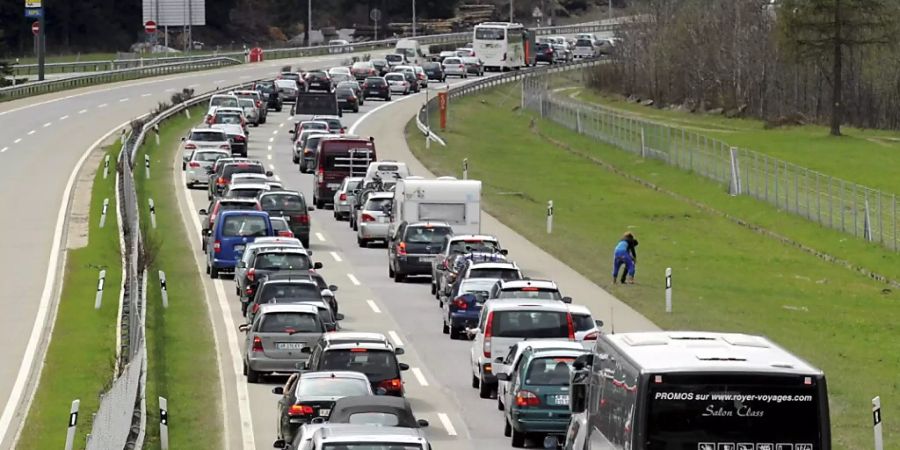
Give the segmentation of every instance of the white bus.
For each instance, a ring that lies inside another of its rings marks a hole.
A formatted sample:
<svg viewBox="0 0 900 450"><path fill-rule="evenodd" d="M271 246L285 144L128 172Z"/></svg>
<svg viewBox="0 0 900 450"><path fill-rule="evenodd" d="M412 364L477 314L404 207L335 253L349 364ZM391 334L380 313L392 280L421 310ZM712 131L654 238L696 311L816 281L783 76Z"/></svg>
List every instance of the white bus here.
<svg viewBox="0 0 900 450"><path fill-rule="evenodd" d="M522 24L502 22L485 22L475 26L474 30L473 45L476 57L481 60L486 71L492 70L505 71L526 66L524 35L525 28Z"/></svg>

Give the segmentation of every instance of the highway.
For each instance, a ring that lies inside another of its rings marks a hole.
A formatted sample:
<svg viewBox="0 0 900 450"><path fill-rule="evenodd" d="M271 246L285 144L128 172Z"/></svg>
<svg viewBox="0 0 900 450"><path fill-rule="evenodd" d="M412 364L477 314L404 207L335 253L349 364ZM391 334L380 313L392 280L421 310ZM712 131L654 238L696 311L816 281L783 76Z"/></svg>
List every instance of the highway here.
<svg viewBox="0 0 900 450"><path fill-rule="evenodd" d="M452 341L441 332L441 317L437 302L430 294L428 278L421 278L398 284L387 277L387 253L382 244L363 249L357 246L354 233L345 222L336 222L330 209L313 211L311 219L313 259L325 263L321 272L328 282L339 285L337 296L346 319L342 323L343 330L383 332L407 351L400 359L413 367L403 374L407 394L418 417L430 420L428 435L436 447L450 449L509 448L509 439L503 436L503 419L494 401L480 399L470 385L469 354L471 343L467 341ZM270 390L284 383L284 377L268 377L263 384L248 385L241 373L241 350L244 335L236 330L243 321L232 281L228 276L214 282L204 276L207 299L212 303L226 393L226 410L236 412L226 418L230 448L270 448L275 436L277 398ZM482 231L496 236L527 275L555 280L576 303L588 305L597 317L610 324L614 321L616 331L650 330L656 327L608 293L483 212ZM371 99L357 113L344 113L343 122L353 135L374 136L379 159L393 159L408 162L413 174L434 177L410 153L404 137L404 126L424 102L424 92L406 97L396 95L391 103ZM291 143L288 132L294 122L304 117L292 117L286 110L282 113L269 112L268 123L252 130L249 156L264 162L289 189L302 191L308 200L312 198L313 175L300 173L291 160ZM208 204L204 190L187 191L180 176L173 182L180 187L182 214L191 230L192 248L199 248L199 218L196 211ZM202 274L206 255L196 250L198 270ZM598 270L607 271L606 259L598 262ZM444 85L432 86L431 96ZM450 84L473 81L453 79Z"/></svg>

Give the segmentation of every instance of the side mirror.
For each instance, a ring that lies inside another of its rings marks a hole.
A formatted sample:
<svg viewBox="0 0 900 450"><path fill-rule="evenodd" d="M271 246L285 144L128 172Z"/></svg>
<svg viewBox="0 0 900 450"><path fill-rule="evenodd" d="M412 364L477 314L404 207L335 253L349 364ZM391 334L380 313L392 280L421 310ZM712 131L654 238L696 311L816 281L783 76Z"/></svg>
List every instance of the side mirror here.
<svg viewBox="0 0 900 450"><path fill-rule="evenodd" d="M325 324L325 328L326 332L333 332L337 331L337 325L335 324Z"/></svg>
<svg viewBox="0 0 900 450"><path fill-rule="evenodd" d="M204 231L204 235L207 236L211 236L212 232L212 230L210 229L205 229Z"/></svg>
<svg viewBox="0 0 900 450"><path fill-rule="evenodd" d="M247 265L246 261L242 261L244 260L240 261L239 260L238 266L239 264L239 268L246 268L247 266Z"/></svg>
<svg viewBox="0 0 900 450"><path fill-rule="evenodd" d="M405 354L405 352L404 348L400 347L396 347L394 351L396 355L401 355Z"/></svg>
<svg viewBox="0 0 900 450"><path fill-rule="evenodd" d="M268 177L271 177L275 174L271 171L268 171L264 174Z"/></svg>
<svg viewBox="0 0 900 450"><path fill-rule="evenodd" d="M325 418L323 417L316 417L309 422L312 424L321 424L326 422Z"/></svg>
<svg viewBox="0 0 900 450"><path fill-rule="evenodd" d="M314 269L319 269L323 268L323 264L320 262L315 262L313 265Z"/></svg>
<svg viewBox="0 0 900 450"><path fill-rule="evenodd" d="M290 445L286 444L287 443L283 440L280 439L273 442L273 448L288 449L290 448Z"/></svg>
<svg viewBox="0 0 900 450"><path fill-rule="evenodd" d="M501 255L506 256L508 255L508 250L506 249L501 249L499 252Z"/></svg>
<svg viewBox="0 0 900 450"><path fill-rule="evenodd" d="M503 357L496 357L494 360L495 363L503 363L504 359Z"/></svg>
<svg viewBox="0 0 900 450"><path fill-rule="evenodd" d="M199 215L202 216L207 216L208 214L207 210L205 209L200 209L198 212Z"/></svg>
<svg viewBox="0 0 900 450"><path fill-rule="evenodd" d="M501 381L510 381L509 375L505 373L498 373L497 375L496 373L496 378Z"/></svg>
<svg viewBox="0 0 900 450"><path fill-rule="evenodd" d="M343 314L339 313L338 312L335 316L335 320L341 321L344 320L345 316Z"/></svg>
<svg viewBox="0 0 900 450"><path fill-rule="evenodd" d="M594 322L596 326L596 327L600 328L603 327L604 323L602 320L595 320Z"/></svg>
<svg viewBox="0 0 900 450"><path fill-rule="evenodd" d="M272 393L276 395L283 395L284 393L284 388L280 386L276 387L275 386L272 390Z"/></svg>
<svg viewBox="0 0 900 450"><path fill-rule="evenodd" d="M375 394L378 395L385 395L387 394L387 390L384 388L382 387L380 387L376 389Z"/></svg>
<svg viewBox="0 0 900 450"><path fill-rule="evenodd" d="M293 129L290 129L289 132L290 134L294 134L297 132Z"/></svg>
<svg viewBox="0 0 900 450"><path fill-rule="evenodd" d="M307 346L306 346L302 348L301 351L302 354L310 354L311 352L311 348Z"/></svg>
<svg viewBox="0 0 900 450"><path fill-rule="evenodd" d="M315 207L314 206L310 206L307 208L309 212L315 211Z"/></svg>
<svg viewBox="0 0 900 450"><path fill-rule="evenodd" d="M250 330L251 326L251 324L249 323L245 323L238 326L239 331L246 332Z"/></svg>
<svg viewBox="0 0 900 450"><path fill-rule="evenodd" d="M429 422L427 420L423 419L417 419L417 421L416 421L418 426L423 428L429 426Z"/></svg>
<svg viewBox="0 0 900 450"><path fill-rule="evenodd" d="M333 291L333 292L338 290L338 287L335 285L329 285L328 288L329 290Z"/></svg>
<svg viewBox="0 0 900 450"><path fill-rule="evenodd" d="M410 367L408 364L404 363L399 363L398 365L400 370L402 371L406 371L410 369Z"/></svg>
<svg viewBox="0 0 900 450"><path fill-rule="evenodd" d="M474 339L478 332L478 328L467 328L465 331L467 335L470 339Z"/></svg>
<svg viewBox="0 0 900 450"><path fill-rule="evenodd" d="M579 413L584 412L586 408L587 390L587 384L572 384L570 387L570 411L573 413Z"/></svg>
<svg viewBox="0 0 900 450"><path fill-rule="evenodd" d="M561 299L562 301L563 302L567 304L571 304L573 300L571 297L566 296Z"/></svg>
<svg viewBox="0 0 900 450"><path fill-rule="evenodd" d="M324 289L320 291L320 295L323 297L334 297L334 295L331 291L327 289Z"/></svg>
<svg viewBox="0 0 900 450"><path fill-rule="evenodd" d="M574 371L579 371L592 366L593 361L593 355L588 353L589 354L584 354L576 358L572 365Z"/></svg>

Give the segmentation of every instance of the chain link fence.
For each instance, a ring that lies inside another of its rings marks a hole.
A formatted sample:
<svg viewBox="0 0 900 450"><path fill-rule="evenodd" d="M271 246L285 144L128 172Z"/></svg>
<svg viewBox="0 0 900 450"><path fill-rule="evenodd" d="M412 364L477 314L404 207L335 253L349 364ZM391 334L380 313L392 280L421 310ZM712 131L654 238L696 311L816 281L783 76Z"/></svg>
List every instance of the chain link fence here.
<svg viewBox="0 0 900 450"><path fill-rule="evenodd" d="M653 158L719 183L733 195L746 195L769 203L780 209L894 250L898 249L896 195L837 178L755 151L731 146L724 142L696 132L629 116L615 110L572 100L551 89L551 79L545 75L524 78L522 93L522 106L574 131L646 158Z"/></svg>

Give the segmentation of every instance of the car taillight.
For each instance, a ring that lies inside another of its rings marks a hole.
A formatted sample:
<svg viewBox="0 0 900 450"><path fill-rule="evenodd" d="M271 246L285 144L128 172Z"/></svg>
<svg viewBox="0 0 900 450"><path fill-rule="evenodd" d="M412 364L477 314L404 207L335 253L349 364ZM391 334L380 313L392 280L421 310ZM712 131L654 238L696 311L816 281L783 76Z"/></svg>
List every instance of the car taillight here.
<svg viewBox="0 0 900 450"><path fill-rule="evenodd" d="M230 182L225 178L223 177L219 177L216 182L218 184L216 185L224 186L222 185L226 185Z"/></svg>
<svg viewBox="0 0 900 450"><path fill-rule="evenodd" d="M251 288L249 287L245 290L245 294L249 297L253 296L254 292L255 291Z"/></svg>
<svg viewBox="0 0 900 450"><path fill-rule="evenodd" d="M197 147L196 145L191 143L192 144L187 144L185 145L185 149L189 149L190 150L196 149Z"/></svg>
<svg viewBox="0 0 900 450"><path fill-rule="evenodd" d="M294 236L292 232L289 230L282 230L278 232L278 236L283 237L292 237Z"/></svg>
<svg viewBox="0 0 900 450"><path fill-rule="evenodd" d="M312 407L307 405L292 405L288 411L288 416L298 416L311 415L315 412Z"/></svg>
<svg viewBox="0 0 900 450"><path fill-rule="evenodd" d="M341 193L339 197L339 200L342 201L346 201L347 199L347 194L345 193Z"/></svg>
<svg viewBox="0 0 900 450"><path fill-rule="evenodd" d="M515 401L517 407L531 407L540 406L541 403L539 397L535 394L529 391L522 390L517 393Z"/></svg>
<svg viewBox="0 0 900 450"><path fill-rule="evenodd" d="M319 170L317 174L317 182L320 186L324 184L324 168L319 168Z"/></svg>
<svg viewBox="0 0 900 450"><path fill-rule="evenodd" d="M460 64L459 67L459 69L463 69L466 67L462 64Z"/></svg>
<svg viewBox="0 0 900 450"><path fill-rule="evenodd" d="M598 331L594 331L584 335L586 336L582 339L585 341L595 341L598 339L600 332Z"/></svg>
<svg viewBox="0 0 900 450"><path fill-rule="evenodd" d="M254 281L255 277L255 268L252 268L248 270L246 274L247 279L251 281Z"/></svg>
<svg viewBox="0 0 900 450"><path fill-rule="evenodd" d="M571 342L575 340L575 332L572 315L569 313L567 313L568 334L568 338Z"/></svg>
<svg viewBox="0 0 900 450"><path fill-rule="evenodd" d="M217 239L214 243L214 252L218 254L219 253L221 252L221 242L218 240Z"/></svg>
<svg viewBox="0 0 900 450"><path fill-rule="evenodd" d="M192 168L196 168L200 167L200 163L196 161L191 161L189 164L190 167Z"/></svg>
<svg viewBox="0 0 900 450"><path fill-rule="evenodd" d="M230 150L230 148L231 148L229 144L221 144L219 148L221 149Z"/></svg>
<svg viewBox="0 0 900 450"><path fill-rule="evenodd" d="M256 107L259 108L262 106L262 102L259 100L257 100L256 103Z"/></svg>
<svg viewBox="0 0 900 450"><path fill-rule="evenodd" d="M491 355L491 344L492 330L493 312L490 312L488 315L485 327L484 337L483 352L484 357L490 359Z"/></svg>
<svg viewBox="0 0 900 450"><path fill-rule="evenodd" d="M453 303L457 308L458 309L462 310L466 310L468 306L468 303L461 297L459 297L455 299Z"/></svg>
<svg viewBox="0 0 900 450"><path fill-rule="evenodd" d="M340 130L340 134L345 134L346 130L345 126L344 128L343 126Z"/></svg>
<svg viewBox="0 0 900 450"><path fill-rule="evenodd" d="M259 336L255 336L253 342L252 352L260 352L264 351L261 338Z"/></svg>
<svg viewBox="0 0 900 450"><path fill-rule="evenodd" d="M364 222L373 222L376 220L374 216L373 216L369 214L365 213L361 215L361 221ZM399 250L399 245L398 248Z"/></svg>
<svg viewBox="0 0 900 450"><path fill-rule="evenodd" d="M302 215L294 216L293 215L292 220L301 224L309 224L309 216L305 214Z"/></svg>
<svg viewBox="0 0 900 450"><path fill-rule="evenodd" d="M407 254L405 242L400 242L397 246L397 251L398 255L405 255Z"/></svg>
<svg viewBox="0 0 900 450"><path fill-rule="evenodd" d="M402 380L399 378L393 378L395 379L390 379L382 381L378 383L378 387L383 388L388 391L398 392L402 390Z"/></svg>
<svg viewBox="0 0 900 450"><path fill-rule="evenodd" d="M234 137L234 141L239 142L243 142L245 141L245 137L241 135L237 135Z"/></svg>

